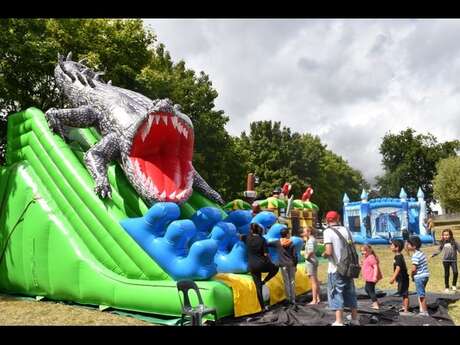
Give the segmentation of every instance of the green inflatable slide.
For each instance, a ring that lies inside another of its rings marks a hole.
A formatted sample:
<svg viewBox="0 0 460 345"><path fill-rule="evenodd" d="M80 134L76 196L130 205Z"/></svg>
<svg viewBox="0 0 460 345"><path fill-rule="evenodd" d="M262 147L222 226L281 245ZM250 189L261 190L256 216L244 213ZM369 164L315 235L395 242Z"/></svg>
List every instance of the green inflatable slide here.
<svg viewBox="0 0 460 345"><path fill-rule="evenodd" d="M50 131L42 111L33 107L8 117L6 165L0 168L0 289L5 292L33 296L43 296L52 300L61 300L90 305L112 307L124 310L176 317L180 315L181 306L176 284L142 249L119 224L120 219L143 216L148 208L129 184L120 167L116 163L109 166L109 178L112 188L112 199L102 200L93 191L94 183L83 163L84 152L100 138L93 129L73 129L69 134L71 139L69 144ZM219 281L211 280L197 282L206 305L216 307L219 318L233 314L233 298L231 288ZM189 218L198 208L216 205L195 191L186 204L181 206L181 218Z"/></svg>

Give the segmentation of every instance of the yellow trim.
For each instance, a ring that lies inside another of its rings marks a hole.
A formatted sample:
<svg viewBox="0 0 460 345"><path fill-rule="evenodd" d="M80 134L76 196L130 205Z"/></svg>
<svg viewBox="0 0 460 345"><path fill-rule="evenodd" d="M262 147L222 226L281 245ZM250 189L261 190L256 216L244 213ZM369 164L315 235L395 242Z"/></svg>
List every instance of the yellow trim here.
<svg viewBox="0 0 460 345"><path fill-rule="evenodd" d="M234 305L234 316L237 317L257 313L262 311L258 302L256 290L251 276L249 275L226 273L219 273L214 278L225 283L232 288ZM267 285L270 291L270 305L275 304L287 298L284 291L284 286L281 271L276 276L267 283ZM296 295L302 294L311 290L311 284L309 279L305 272L304 264L299 264L297 267L296 278ZM263 279L267 274L266 272L262 275Z"/></svg>

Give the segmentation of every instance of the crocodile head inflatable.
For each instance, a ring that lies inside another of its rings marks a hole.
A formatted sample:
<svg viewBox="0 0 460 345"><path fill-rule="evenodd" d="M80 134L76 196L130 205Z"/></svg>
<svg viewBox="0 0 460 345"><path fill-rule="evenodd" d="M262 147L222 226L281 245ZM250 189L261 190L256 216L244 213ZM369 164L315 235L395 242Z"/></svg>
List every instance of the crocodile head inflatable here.
<svg viewBox="0 0 460 345"><path fill-rule="evenodd" d="M92 71L82 61L74 62L70 52L66 59L58 54L58 63L55 69L55 77L58 88L66 97L72 108L64 109L49 109L46 113L46 117L52 130L63 137L65 136L65 126L82 128L95 127L103 137L85 153L85 163L95 182L95 192L102 197L111 197L111 189L107 175L108 162L118 160L129 181L142 198L150 204L157 202L172 202L180 204L186 201L195 189L214 201L223 205L222 197L209 186L193 167L192 163L194 143L194 131L191 119L168 99L151 100L140 93L114 86L110 82L106 83L99 78L104 73Z"/></svg>

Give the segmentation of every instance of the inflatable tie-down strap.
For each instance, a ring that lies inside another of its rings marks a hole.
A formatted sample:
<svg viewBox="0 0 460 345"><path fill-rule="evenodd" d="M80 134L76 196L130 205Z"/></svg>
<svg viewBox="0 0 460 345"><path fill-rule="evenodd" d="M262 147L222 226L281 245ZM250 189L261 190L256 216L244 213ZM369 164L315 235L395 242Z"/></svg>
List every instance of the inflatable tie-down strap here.
<svg viewBox="0 0 460 345"><path fill-rule="evenodd" d="M206 280L218 273L244 273L248 272L246 245L240 240L239 235L248 233L250 223L257 223L266 228L272 227L265 237L268 241L280 239L280 231L286 226L279 224L274 224L277 218L270 212L262 212L252 218L251 211L238 210L231 212L227 218L223 221L221 211L213 207L205 207L200 209L189 219L179 220L180 210L175 203L157 203L151 207L143 217L125 219L119 222L122 226L156 263L170 275L175 280L185 279ZM292 237L300 261L300 251L303 241L297 237ZM270 250L275 262L278 261L276 251Z"/></svg>

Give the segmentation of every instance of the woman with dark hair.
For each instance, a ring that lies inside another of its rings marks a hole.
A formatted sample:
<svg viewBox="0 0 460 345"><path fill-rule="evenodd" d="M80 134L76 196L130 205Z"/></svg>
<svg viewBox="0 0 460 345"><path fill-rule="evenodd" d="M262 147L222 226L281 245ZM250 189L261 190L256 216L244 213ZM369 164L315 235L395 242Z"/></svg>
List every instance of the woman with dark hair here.
<svg viewBox="0 0 460 345"><path fill-rule="evenodd" d="M442 260L444 269L445 291L447 294L449 291L449 282L450 268L452 268L453 278L452 286L452 290L454 293L457 289L456 285L458 277L457 258L457 252L460 252L460 245L454 238L452 231L450 229L446 229L442 232L440 244L439 248L437 252L433 253L431 257L438 255L442 252L443 253Z"/></svg>
<svg viewBox="0 0 460 345"><path fill-rule="evenodd" d="M241 235L240 238L247 245L248 259L248 267L254 281L256 287L257 297L262 310L266 311L270 308L264 305L262 290L262 286L265 284L277 274L279 267L273 264L268 255L268 246L264 237L262 236L263 232L262 226L256 223L252 223L250 227L250 231L248 235ZM269 274L262 280L261 276L265 271Z"/></svg>

